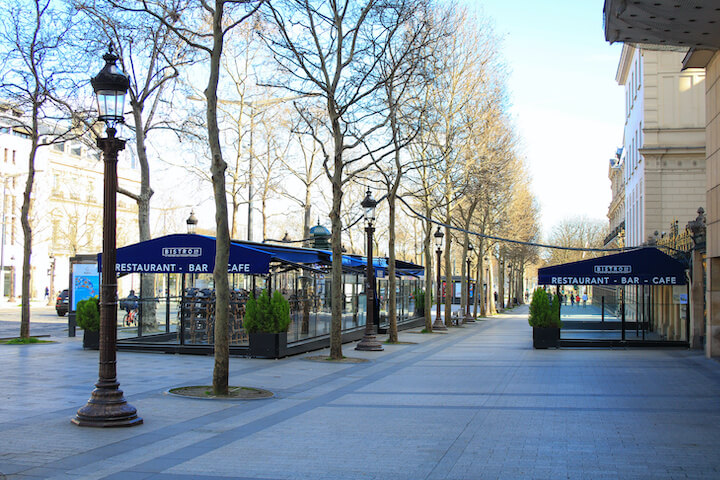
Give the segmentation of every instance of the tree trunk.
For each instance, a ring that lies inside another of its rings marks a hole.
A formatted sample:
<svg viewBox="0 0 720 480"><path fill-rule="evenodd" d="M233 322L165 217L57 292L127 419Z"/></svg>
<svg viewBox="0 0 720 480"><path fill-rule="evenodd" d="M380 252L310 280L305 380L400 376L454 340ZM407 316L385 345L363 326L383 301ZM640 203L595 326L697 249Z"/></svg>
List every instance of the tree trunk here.
<svg viewBox="0 0 720 480"><path fill-rule="evenodd" d="M136 148L141 171L141 178L140 193L137 199L138 213L139 242L143 242L151 239L150 224L150 199L153 194L150 184L150 172L145 143L145 127L142 116L144 105L139 102L132 102L134 122L136 129ZM155 294L155 274L141 274L140 302L140 319L144 331L150 331L157 326Z"/></svg>
<svg viewBox="0 0 720 480"><path fill-rule="evenodd" d="M338 158L340 154L335 153L335 170L332 180L333 197L330 215L331 223L332 274L331 295L331 313L330 358L338 360L342 358L342 293L342 256L341 233L342 226L341 215L341 207L342 193L341 176L342 160ZM336 141L336 149L340 147Z"/></svg>
<svg viewBox="0 0 720 480"><path fill-rule="evenodd" d="M444 254L445 272L445 303L444 322L447 328L452 326L452 311L453 287L452 280L451 249L452 242L451 239L451 231L446 225L445 229L445 250ZM447 225L451 224L450 210L448 206L445 220Z"/></svg>
<svg viewBox="0 0 720 480"><path fill-rule="evenodd" d="M213 276L215 286L214 353L213 388L214 394L226 395L228 391L229 371L229 339L228 335L229 297L228 266L230 241L225 183L225 171L227 166L223 159L219 136L219 129L217 119L217 93L223 44L222 22L224 6L222 0L216 0L212 26L213 32L213 45L210 61L210 74L205 94L207 101L207 119L208 137L212 158L211 170L216 211L216 252Z"/></svg>
<svg viewBox="0 0 720 480"><path fill-rule="evenodd" d="M38 147L37 120L37 106L33 106L33 124L31 149L28 160L28 172L21 210L21 222L24 236L23 249L22 286L20 338L29 338L30 334L30 298L31 268L30 263L32 248L32 232L30 223L31 197L35 171L34 166L35 159Z"/></svg>
<svg viewBox="0 0 720 480"><path fill-rule="evenodd" d="M397 285L395 262L396 257L395 250L395 225L396 203L396 193L398 184L400 183L396 182L391 191L388 197L389 219L388 249L389 251L388 269L389 309L389 317L388 342L393 343L398 342L397 309L396 287Z"/></svg>
<svg viewBox="0 0 720 480"><path fill-rule="evenodd" d="M341 213L343 192L342 187L343 163L342 159L343 147L343 135L341 130L339 118L333 110L333 99L328 97L328 109L331 119L334 143L334 168L331 180L332 188L332 206L330 214L331 224L332 270L331 299L331 324L330 347L330 358L337 360L342 359L342 303L343 299L342 264L342 253L341 232L342 226Z"/></svg>
<svg viewBox="0 0 720 480"><path fill-rule="evenodd" d="M498 303L500 309L504 309L504 287L505 281L504 272L505 274L504 262L501 262L501 258L498 258Z"/></svg>
<svg viewBox="0 0 720 480"><path fill-rule="evenodd" d="M469 286L467 280L467 276L468 272L466 271L467 265L466 259L468 254L468 250L467 246L469 241L469 237L467 233L464 236L464 241L462 247L461 262L460 280L461 278L461 290L460 307L459 316L464 316L466 311L467 304L468 290Z"/></svg>
<svg viewBox="0 0 720 480"><path fill-rule="evenodd" d="M493 265L492 261L489 261L488 276L487 280L488 288L488 301L487 314L488 316L496 313L496 309L494 297L494 292L492 280L493 278Z"/></svg>
<svg viewBox="0 0 720 480"><path fill-rule="evenodd" d="M303 228L302 239L308 239L310 235L311 215L311 192L309 187L307 187L306 191L304 209ZM306 240L302 246L309 246L309 241Z"/></svg>
<svg viewBox="0 0 720 480"><path fill-rule="evenodd" d="M426 221L425 235L423 240L425 265L426 266L425 275L425 303L424 307L425 321L425 330L428 332L432 332L432 309L434 292L433 287L434 270L433 269L433 253L431 249L431 240L432 224L428 221ZM426 217L429 218L431 213L429 209L426 209Z"/></svg>

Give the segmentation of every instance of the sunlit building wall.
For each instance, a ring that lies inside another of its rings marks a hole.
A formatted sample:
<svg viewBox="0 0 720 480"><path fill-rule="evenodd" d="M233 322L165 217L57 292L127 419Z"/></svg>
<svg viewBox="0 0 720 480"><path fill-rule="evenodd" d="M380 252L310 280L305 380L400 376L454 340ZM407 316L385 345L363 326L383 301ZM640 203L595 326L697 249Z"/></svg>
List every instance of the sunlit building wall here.
<svg viewBox="0 0 720 480"><path fill-rule="evenodd" d="M625 230L625 245L630 246L642 245L655 231L664 232L674 220L679 219L683 224L695 217L697 208L705 203L705 72L701 69L682 69L682 62L686 49L667 47L660 49L639 48L624 44L616 76L617 83L625 87L625 118L623 144Z"/></svg>

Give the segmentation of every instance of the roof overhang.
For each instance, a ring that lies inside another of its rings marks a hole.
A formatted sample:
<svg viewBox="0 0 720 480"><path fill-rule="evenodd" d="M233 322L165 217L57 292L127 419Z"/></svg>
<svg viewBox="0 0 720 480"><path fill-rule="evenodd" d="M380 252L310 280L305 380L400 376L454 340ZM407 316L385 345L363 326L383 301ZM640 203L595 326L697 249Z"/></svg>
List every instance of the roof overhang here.
<svg viewBox="0 0 720 480"><path fill-rule="evenodd" d="M638 45L644 48L655 46L673 46L702 49L713 51L720 48L720 5L717 0L604 0L604 27L606 40L612 43L621 42Z"/></svg>

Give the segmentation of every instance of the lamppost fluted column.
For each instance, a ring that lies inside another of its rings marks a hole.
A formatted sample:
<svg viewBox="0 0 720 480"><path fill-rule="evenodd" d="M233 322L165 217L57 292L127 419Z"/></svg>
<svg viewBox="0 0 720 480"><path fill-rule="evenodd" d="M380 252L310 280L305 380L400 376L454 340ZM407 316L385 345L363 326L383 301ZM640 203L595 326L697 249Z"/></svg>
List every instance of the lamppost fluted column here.
<svg viewBox="0 0 720 480"><path fill-rule="evenodd" d="M117 307L117 275L114 267L116 263L116 196L118 152L124 149L126 142L115 137L117 131L113 128L107 128L108 138L100 138L97 143L104 155L104 198L102 266L100 308L100 325L99 378L87 404L78 410L77 415L71 421L80 426L107 427L142 425L143 419L138 417L136 408L126 402L117 380L116 365Z"/></svg>
<svg viewBox="0 0 720 480"><path fill-rule="evenodd" d="M373 225L374 219L374 209L377 203L371 196L369 188L366 196L361 204L365 211L365 216L367 224L365 230L367 238L367 257L366 280L366 322L364 336L358 344L355 349L362 351L383 351L384 349L381 344L377 341L375 333L374 309L375 303L375 279L373 261L373 234L375 230Z"/></svg>

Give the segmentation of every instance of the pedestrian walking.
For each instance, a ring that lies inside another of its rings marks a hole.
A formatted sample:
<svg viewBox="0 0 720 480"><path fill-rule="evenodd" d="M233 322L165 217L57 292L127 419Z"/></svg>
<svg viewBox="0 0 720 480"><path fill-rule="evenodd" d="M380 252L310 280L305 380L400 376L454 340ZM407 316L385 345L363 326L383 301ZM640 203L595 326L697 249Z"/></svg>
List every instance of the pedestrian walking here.
<svg viewBox="0 0 720 480"><path fill-rule="evenodd" d="M573 293L572 294L571 292L570 297L571 306L574 306L575 301L575 297Z"/></svg>
<svg viewBox="0 0 720 480"><path fill-rule="evenodd" d="M587 293L584 293L582 297L583 307L585 307L588 299L588 297Z"/></svg>

